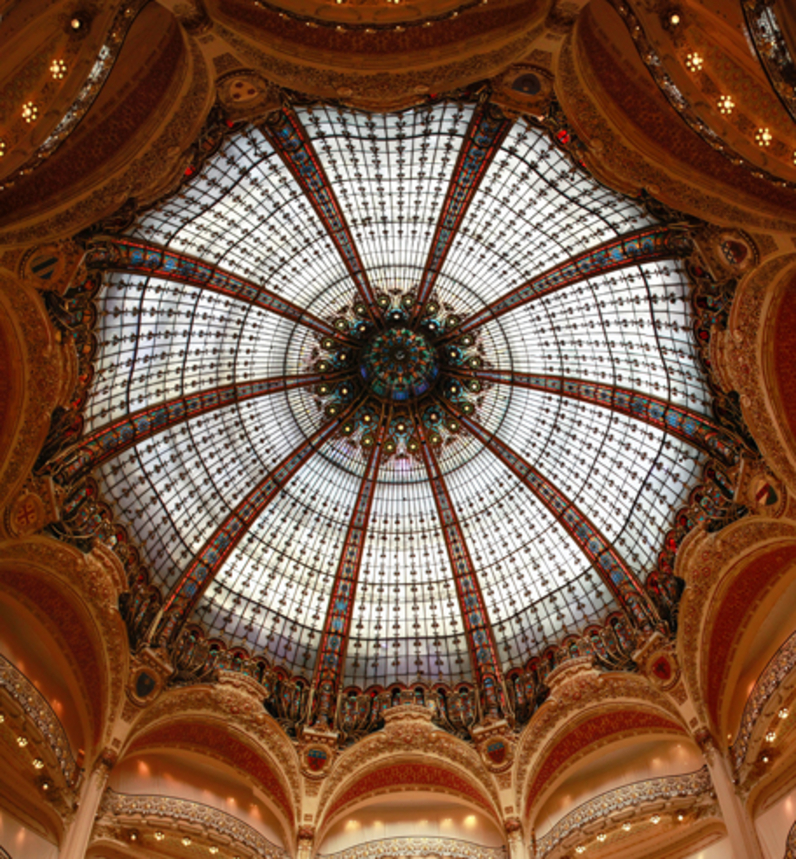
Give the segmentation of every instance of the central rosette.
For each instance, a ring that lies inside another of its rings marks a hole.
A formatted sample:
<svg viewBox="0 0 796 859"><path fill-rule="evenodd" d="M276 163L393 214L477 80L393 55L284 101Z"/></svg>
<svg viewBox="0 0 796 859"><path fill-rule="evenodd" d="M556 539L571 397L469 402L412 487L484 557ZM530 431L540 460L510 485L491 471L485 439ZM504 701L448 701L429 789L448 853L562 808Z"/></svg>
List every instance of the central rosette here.
<svg viewBox="0 0 796 859"><path fill-rule="evenodd" d="M362 376L368 383L373 393L382 398L403 401L422 396L430 389L439 372L436 351L423 334L402 327L390 328L374 337L363 352L360 370Z"/></svg>

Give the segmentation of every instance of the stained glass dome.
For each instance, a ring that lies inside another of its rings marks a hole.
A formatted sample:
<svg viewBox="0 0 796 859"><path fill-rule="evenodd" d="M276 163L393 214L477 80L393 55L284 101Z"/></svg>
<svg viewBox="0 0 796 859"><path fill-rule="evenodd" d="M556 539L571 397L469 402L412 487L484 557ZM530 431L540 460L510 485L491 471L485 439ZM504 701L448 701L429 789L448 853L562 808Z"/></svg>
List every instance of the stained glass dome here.
<svg viewBox="0 0 796 859"><path fill-rule="evenodd" d="M275 119L229 132L173 195L140 214L124 235L97 236L90 250L90 265L105 272L99 299L98 351L82 443L69 468L92 468L102 493L140 547L163 594L167 633L188 621L301 677L326 679L335 690L389 683L487 681L613 616L634 627L655 626L654 608L644 587L676 510L694 486L706 455L722 442L692 338L683 231L659 222L639 203L594 181L554 138L525 119L509 120L488 103L441 102L397 113L376 116L330 106L285 108Z"/></svg>

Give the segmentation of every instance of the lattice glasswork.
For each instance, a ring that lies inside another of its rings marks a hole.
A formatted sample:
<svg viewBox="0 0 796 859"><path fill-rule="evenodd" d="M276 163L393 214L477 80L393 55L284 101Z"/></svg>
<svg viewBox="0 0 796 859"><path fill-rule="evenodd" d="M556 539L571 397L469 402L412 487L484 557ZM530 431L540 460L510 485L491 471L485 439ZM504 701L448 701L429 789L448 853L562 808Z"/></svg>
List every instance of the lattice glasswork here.
<svg viewBox="0 0 796 859"><path fill-rule="evenodd" d="M84 438L58 465L62 481L93 471L100 488L142 549L164 598L161 638L173 637L188 620L203 623L209 633L319 684L323 693L395 682L480 682L501 698L503 673L613 615L608 639L622 643L625 621L644 629L656 623L642 580L655 567L666 529L700 476L705 454L729 458L729 442L710 416L711 398L692 341L684 235L582 173L547 134L524 121L510 122L488 103L441 103L380 117L328 107L284 110L274 121L230 133L178 193L139 215L125 235L91 239L88 266L106 272L98 298L96 373L85 410Z"/></svg>

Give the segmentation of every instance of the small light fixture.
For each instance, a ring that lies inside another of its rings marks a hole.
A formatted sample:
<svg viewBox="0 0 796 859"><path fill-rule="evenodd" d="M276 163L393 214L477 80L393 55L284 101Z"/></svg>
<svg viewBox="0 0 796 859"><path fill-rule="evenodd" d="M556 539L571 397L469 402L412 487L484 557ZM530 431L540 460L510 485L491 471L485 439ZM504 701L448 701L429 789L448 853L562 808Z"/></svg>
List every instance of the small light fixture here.
<svg viewBox="0 0 796 859"><path fill-rule="evenodd" d="M50 785L49 781L44 781L41 786L44 791L48 791L50 789Z"/></svg>
<svg viewBox="0 0 796 859"><path fill-rule="evenodd" d="M778 715L779 719L783 720L787 718L789 714L789 711L787 707L783 707L778 711ZM796 163L796 152L794 152L794 163Z"/></svg>
<svg viewBox="0 0 796 859"><path fill-rule="evenodd" d="M3 724L5 720L5 717L3 713L0 713L0 724Z"/></svg>
<svg viewBox="0 0 796 859"><path fill-rule="evenodd" d="M723 115L727 115L731 114L735 106L735 103L730 95L723 95L719 97L717 104L719 112Z"/></svg>
<svg viewBox="0 0 796 859"><path fill-rule="evenodd" d="M73 31L77 31L83 28L84 24L83 20L78 17L73 17L70 22L70 26Z"/></svg>
<svg viewBox="0 0 796 859"><path fill-rule="evenodd" d="M45 765L43 760L39 758L35 758L32 762L32 764L36 770L41 770L44 766Z"/></svg>
<svg viewBox="0 0 796 859"><path fill-rule="evenodd" d="M17 743L20 748L25 748L28 744L28 740L26 737L22 736L18 736L17 739Z"/></svg>
<svg viewBox="0 0 796 859"><path fill-rule="evenodd" d="M187 847L191 845L192 842L190 837L186 835L181 839L183 846Z"/></svg>
<svg viewBox="0 0 796 859"><path fill-rule="evenodd" d="M60 80L66 76L67 70L67 66L65 61L61 59L54 59L50 65L50 69L53 79Z"/></svg>
<svg viewBox="0 0 796 859"><path fill-rule="evenodd" d="M675 27L679 25L681 21L681 17L679 13L673 12L669 18L669 22L671 26Z"/></svg>
<svg viewBox="0 0 796 859"><path fill-rule="evenodd" d="M596 837L599 842L603 842L607 839L607 835L604 833L599 833Z"/></svg>
<svg viewBox="0 0 796 859"><path fill-rule="evenodd" d="M132 831L129 836L129 841L133 842L137 841L138 837L138 835L136 831Z"/></svg>
<svg viewBox="0 0 796 859"><path fill-rule="evenodd" d="M659 815L655 814L650 819L652 824L657 825L660 821L661 819Z"/></svg>
<svg viewBox="0 0 796 859"><path fill-rule="evenodd" d="M682 822L684 819L684 814L682 813L678 813L677 818L678 822Z"/></svg>
<svg viewBox="0 0 796 859"><path fill-rule="evenodd" d="M585 852L586 848L584 845L578 845L575 849L575 853L581 854Z"/></svg>
<svg viewBox="0 0 796 859"><path fill-rule="evenodd" d="M767 755L763 755L762 760L763 763L766 764L769 762L769 756Z"/></svg>
<svg viewBox="0 0 796 859"><path fill-rule="evenodd" d="M776 732L772 730L771 730L766 733L765 738L768 743L773 743L776 739Z"/></svg>
<svg viewBox="0 0 796 859"><path fill-rule="evenodd" d="M0 139L0 157L3 157L6 153L6 143L4 139ZM0 725L4 719L0 713Z"/></svg>
<svg viewBox="0 0 796 859"><path fill-rule="evenodd" d="M213 845L209 847L209 852L212 854L217 854L219 850L218 846Z"/></svg>
<svg viewBox="0 0 796 859"><path fill-rule="evenodd" d="M622 825L622 827L623 831L627 832L631 830L631 825L628 821Z"/></svg>
<svg viewBox="0 0 796 859"><path fill-rule="evenodd" d="M759 127L755 134L755 142L762 148L768 147L773 139L773 137L768 127Z"/></svg>
<svg viewBox="0 0 796 859"><path fill-rule="evenodd" d="M38 108L34 102L30 101L23 104L21 111L22 118L29 124L35 121L38 115Z"/></svg>
<svg viewBox="0 0 796 859"><path fill-rule="evenodd" d="M156 841L160 841L164 840L165 836L163 832L159 831L158 831L154 833L154 837Z"/></svg>
<svg viewBox="0 0 796 859"><path fill-rule="evenodd" d="M699 72L702 68L704 62L703 58L699 53L694 51L687 54L685 60L685 65L688 70L693 73Z"/></svg>

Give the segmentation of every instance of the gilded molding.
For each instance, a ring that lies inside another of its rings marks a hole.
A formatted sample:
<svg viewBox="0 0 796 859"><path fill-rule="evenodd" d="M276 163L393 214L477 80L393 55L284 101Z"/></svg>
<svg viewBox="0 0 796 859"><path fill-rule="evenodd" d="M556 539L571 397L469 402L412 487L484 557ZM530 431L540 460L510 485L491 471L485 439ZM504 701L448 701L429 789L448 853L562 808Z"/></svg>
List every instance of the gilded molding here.
<svg viewBox="0 0 796 859"><path fill-rule="evenodd" d="M124 44L128 32L143 7L147 4L148 0L125 0L114 17L108 29L108 35L97 53L97 57L83 85L56 127L36 149L28 160L12 174L3 178L0 184L0 191L13 184L19 179L30 173L52 155L77 126L97 98L111 72ZM46 56L49 52L39 52L38 58Z"/></svg>
<svg viewBox="0 0 796 859"><path fill-rule="evenodd" d="M59 403L64 393L63 362L53 328L47 319L42 301L36 292L12 278L6 276L0 283L0 304L12 325L25 359L25 395L13 438L3 440L3 446L9 453L0 470L0 502L9 501L25 480L40 450L46 436L52 411Z"/></svg>
<svg viewBox="0 0 796 859"><path fill-rule="evenodd" d="M468 780L477 784L491 801L495 810L501 807L498 792L493 779L476 750L461 740L439 729L425 718L413 719L410 712L405 719L395 719L389 722L382 731L369 735L339 755L323 784L318 804L316 819L321 821L335 798L341 796L346 788L364 775L368 771L372 771L384 764L384 759L389 757L393 763L422 754L428 755L428 763L434 763L457 773L465 772Z"/></svg>
<svg viewBox="0 0 796 859"><path fill-rule="evenodd" d="M776 284L781 283L784 270L796 263L796 255L792 254L768 261L745 277L736 293L728 324L728 329L722 336L722 353L724 372L740 396L744 417L769 466L792 488L796 488L796 465L784 445L782 436L771 414L771 393L765 374L763 349L770 346L766 329L769 304Z"/></svg>
<svg viewBox="0 0 796 859"><path fill-rule="evenodd" d="M129 667L129 651L125 629L117 608L120 572L116 559L108 557L109 553L100 551L86 555L48 537L34 536L21 540L9 541L0 545L0 566L9 561L22 566L30 566L45 572L49 578L57 580L60 587L73 591L86 608L95 625L102 652L103 666L107 671L104 711L96 714L103 722L106 741L113 734L115 716L122 711L124 688ZM91 682L84 677L84 682Z"/></svg>
<svg viewBox="0 0 796 859"><path fill-rule="evenodd" d="M363 73L302 65L268 53L258 48L229 28L216 24L216 33L227 42L232 49L267 78L280 86L321 97L339 97L347 104L362 107L398 109L423 102L430 91L447 92L499 73L512 63L520 61L544 30L541 25L514 38L506 44L487 53L474 55L463 61L409 71Z"/></svg>

